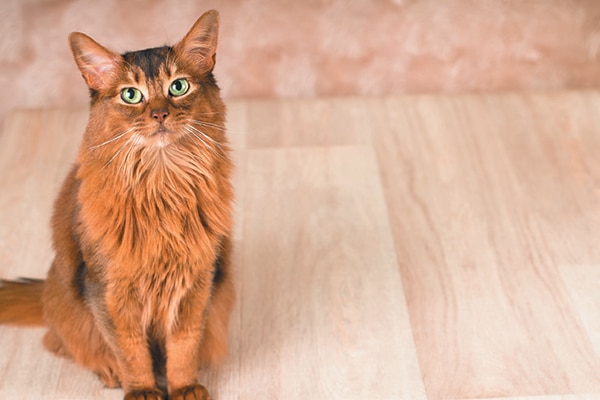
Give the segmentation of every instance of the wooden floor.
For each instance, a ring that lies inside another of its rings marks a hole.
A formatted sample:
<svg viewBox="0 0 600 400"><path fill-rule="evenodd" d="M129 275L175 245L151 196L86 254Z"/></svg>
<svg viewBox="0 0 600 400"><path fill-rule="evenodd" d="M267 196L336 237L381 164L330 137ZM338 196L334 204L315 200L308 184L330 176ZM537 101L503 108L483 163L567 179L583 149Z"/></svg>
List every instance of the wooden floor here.
<svg viewBox="0 0 600 400"><path fill-rule="evenodd" d="M202 371L202 377L215 399L375 399L484 399L581 400L600 399L600 92L405 97L378 99L333 99L286 101L238 101L229 103L230 136L235 148L237 201L236 262L239 298L230 334L232 346L228 362L217 371ZM12 113L0 135L0 277L43 276L51 259L48 223L53 198L77 148L86 120L85 110L43 110ZM0 327L0 397L4 399L121 399L122 391L104 389L93 374L45 352L40 344L43 330Z"/></svg>

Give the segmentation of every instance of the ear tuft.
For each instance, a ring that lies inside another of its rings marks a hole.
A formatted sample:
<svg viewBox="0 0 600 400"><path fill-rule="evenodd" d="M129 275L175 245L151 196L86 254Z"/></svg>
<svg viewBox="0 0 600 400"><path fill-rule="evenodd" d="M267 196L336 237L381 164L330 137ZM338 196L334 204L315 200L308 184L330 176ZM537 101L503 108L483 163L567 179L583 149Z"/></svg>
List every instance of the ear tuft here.
<svg viewBox="0 0 600 400"><path fill-rule="evenodd" d="M203 70L211 70L214 68L215 58L218 42L218 33L220 20L219 13L215 10L209 10L202 15L195 23L186 35L174 48L174 50L185 57L190 59Z"/></svg>
<svg viewBox="0 0 600 400"><path fill-rule="evenodd" d="M83 77L87 84L91 89L100 90L107 89L116 78L122 62L121 56L105 48L83 33L74 32L69 35L69 42L72 53L76 63Z"/></svg>

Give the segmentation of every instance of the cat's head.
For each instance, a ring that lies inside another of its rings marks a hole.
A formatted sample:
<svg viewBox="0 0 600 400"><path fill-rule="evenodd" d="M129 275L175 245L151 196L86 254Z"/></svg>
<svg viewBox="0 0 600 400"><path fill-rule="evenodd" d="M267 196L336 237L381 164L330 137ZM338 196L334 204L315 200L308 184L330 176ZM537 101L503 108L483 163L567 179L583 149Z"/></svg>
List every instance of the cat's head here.
<svg viewBox="0 0 600 400"><path fill-rule="evenodd" d="M169 147L182 142L194 142L212 150L223 134L224 108L212 71L215 64L219 22L219 14L215 11L208 11L200 17L181 41L172 47L167 46L119 54L107 49L82 33L74 32L68 38L74 58L91 94L90 122L84 140L87 149L93 149L95 155L116 158L131 147L140 149Z"/></svg>

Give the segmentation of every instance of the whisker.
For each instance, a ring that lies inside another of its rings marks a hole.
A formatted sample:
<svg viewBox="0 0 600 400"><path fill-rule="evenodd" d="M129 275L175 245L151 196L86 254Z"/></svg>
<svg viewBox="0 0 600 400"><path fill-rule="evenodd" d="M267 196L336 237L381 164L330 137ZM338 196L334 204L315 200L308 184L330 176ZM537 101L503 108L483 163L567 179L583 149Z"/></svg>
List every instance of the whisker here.
<svg viewBox="0 0 600 400"><path fill-rule="evenodd" d="M108 167L119 154L125 147L130 142L128 141L127 141L119 148L106 164L104 164L104 168Z"/></svg>
<svg viewBox="0 0 600 400"><path fill-rule="evenodd" d="M115 153L104 166L103 168L106 167L112 163L112 162L131 141L131 138L127 140Z"/></svg>
<svg viewBox="0 0 600 400"><path fill-rule="evenodd" d="M117 135L110 139L100 144L92 146L89 147L90 150L94 150L101 147L113 142L121 138L129 133L135 129L135 127L133 127L122 133Z"/></svg>
<svg viewBox="0 0 600 400"><path fill-rule="evenodd" d="M194 125L198 125L198 126L211 128L215 129L224 133L228 136L230 137L235 136L239 137L244 136L241 132L235 130L230 127L225 128L225 127L220 125L205 121L190 119L189 122Z"/></svg>
<svg viewBox="0 0 600 400"><path fill-rule="evenodd" d="M207 144L203 139L194 132L196 129L192 127L188 126L185 126L184 129L189 133L195 137L201 142L205 145L205 147L213 149L212 148L212 147Z"/></svg>
<svg viewBox="0 0 600 400"><path fill-rule="evenodd" d="M201 134L206 137L207 136L200 131L199 131L195 128L188 125L187 125L183 127L185 131L192 135L197 139L207 148L214 154L219 157L222 157L222 154L217 153L215 149L211 146L200 136L193 131L195 131ZM216 142L214 143L218 145ZM208 138L211 139L212 141L212 138Z"/></svg>
<svg viewBox="0 0 600 400"><path fill-rule="evenodd" d="M133 150L137 145L139 142L139 136L135 135L137 136L132 136L128 141L128 142L132 142L128 149L123 158L120 169L122 174L126 175L127 177L131 177L131 174L127 171L132 168L132 162L130 161L130 157Z"/></svg>
<svg viewBox="0 0 600 400"><path fill-rule="evenodd" d="M221 148L221 147L220 143L205 133L193 126L189 125L189 127L197 133L201 134L203 137L210 141L218 147Z"/></svg>
<svg viewBox="0 0 600 400"><path fill-rule="evenodd" d="M213 143L217 150L219 150L219 153L213 150L213 153L217 155L222 158L225 158L224 151L224 150L221 144L217 141L202 131L192 126L188 126L192 131L200 135L206 139ZM212 147L208 146L204 140L201 141L208 147L212 149L214 149Z"/></svg>
<svg viewBox="0 0 600 400"><path fill-rule="evenodd" d="M229 130L220 125L204 121L196 120L191 120L189 121L193 123L196 125L208 127L216 129L225 132Z"/></svg>

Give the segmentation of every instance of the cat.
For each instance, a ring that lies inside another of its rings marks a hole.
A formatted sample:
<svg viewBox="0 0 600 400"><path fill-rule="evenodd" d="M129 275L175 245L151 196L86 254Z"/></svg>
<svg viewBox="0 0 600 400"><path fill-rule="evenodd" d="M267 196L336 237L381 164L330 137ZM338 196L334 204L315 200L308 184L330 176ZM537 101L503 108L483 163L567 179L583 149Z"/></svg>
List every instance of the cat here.
<svg viewBox="0 0 600 400"><path fill-rule="evenodd" d="M91 99L89 121L74 165L65 180L56 199L51 223L55 256L45 280L26 279L0 282L0 323L19 325L44 325L48 328L43 341L46 348L95 372L107 387L123 387L125 400L208 399L207 389L198 382L198 368L216 364L226 356L228 323L235 297L231 267L232 197L230 150L225 133L225 108L214 75L219 24L219 12L211 10L201 16L182 40L175 45L130 52L120 55L109 50L81 32L70 33L69 43L76 63L89 89Z"/></svg>

